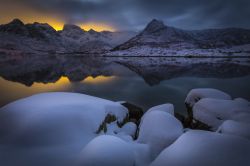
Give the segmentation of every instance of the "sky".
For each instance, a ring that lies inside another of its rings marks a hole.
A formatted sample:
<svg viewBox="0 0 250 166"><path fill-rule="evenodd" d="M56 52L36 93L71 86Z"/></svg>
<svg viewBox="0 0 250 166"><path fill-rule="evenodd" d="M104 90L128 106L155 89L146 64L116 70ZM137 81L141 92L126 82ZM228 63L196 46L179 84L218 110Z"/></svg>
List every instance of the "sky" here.
<svg viewBox="0 0 250 166"><path fill-rule="evenodd" d="M0 0L0 24L6 23L10 21L14 18L19 18L26 23L39 22L46 22L52 25L55 29L59 30L62 29L64 23L77 24L86 30L93 29L99 31L105 30L116 31L129 30L138 31L144 28L148 22L155 18L163 21L167 25L185 29L195 29L218 28L233 27L250 28L250 0Z"/></svg>

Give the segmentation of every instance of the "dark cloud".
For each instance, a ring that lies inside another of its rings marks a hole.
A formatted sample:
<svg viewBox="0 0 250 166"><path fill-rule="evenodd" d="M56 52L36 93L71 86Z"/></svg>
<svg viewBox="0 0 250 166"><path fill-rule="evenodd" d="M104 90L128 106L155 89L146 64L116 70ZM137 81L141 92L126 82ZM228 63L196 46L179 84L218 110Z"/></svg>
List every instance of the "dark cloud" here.
<svg viewBox="0 0 250 166"><path fill-rule="evenodd" d="M223 27L237 27L250 28L250 21L249 23L250 12L249 8L250 4L250 0L175 0L23 0L22 3L34 9L39 10L45 13L58 15L67 22L75 22L73 23L88 21L106 22L118 29L142 29L151 19L155 18L163 20L166 24L186 29L220 28ZM19 4L21 0L8 0L13 1L13 5L18 2ZM4 0L0 0L2 5Z"/></svg>

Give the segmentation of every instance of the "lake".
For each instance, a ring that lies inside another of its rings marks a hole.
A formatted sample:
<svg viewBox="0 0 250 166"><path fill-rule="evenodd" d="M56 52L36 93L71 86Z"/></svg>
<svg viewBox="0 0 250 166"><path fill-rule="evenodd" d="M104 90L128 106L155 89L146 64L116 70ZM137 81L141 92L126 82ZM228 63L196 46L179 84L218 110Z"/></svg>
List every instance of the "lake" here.
<svg viewBox="0 0 250 166"><path fill-rule="evenodd" d="M109 57L87 56L60 55L42 56L30 56L25 56L3 57L0 61L0 107L17 99L35 94L45 92L56 92L60 91L67 92L74 92L87 94L115 101L128 101L143 108L144 111L153 106L165 103L173 103L177 112L185 114L185 108L184 101L187 94L192 88L214 88L222 90L230 94L233 98L240 97L250 100L250 58L193 58L163 57Z"/></svg>

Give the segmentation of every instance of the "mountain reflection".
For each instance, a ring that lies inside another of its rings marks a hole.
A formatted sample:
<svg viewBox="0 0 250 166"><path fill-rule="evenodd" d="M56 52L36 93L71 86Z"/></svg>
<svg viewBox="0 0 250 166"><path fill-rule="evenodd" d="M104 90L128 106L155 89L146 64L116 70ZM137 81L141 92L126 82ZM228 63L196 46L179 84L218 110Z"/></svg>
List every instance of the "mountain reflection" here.
<svg viewBox="0 0 250 166"><path fill-rule="evenodd" d="M107 82L112 80L118 76L125 76L129 74L128 70L136 73L139 77L143 78L146 83L151 86L159 84L161 81L173 78L187 76L223 78L241 77L250 74L250 60L247 58L230 59L230 58L174 58L158 57L143 58L135 57L131 58L111 57L103 57L89 56L87 57L50 55L52 56L33 56L22 56L2 59L0 63L0 76L7 80L21 83L27 86L31 86L35 83L41 83L45 84L50 83L54 83L58 84L62 82L79 82L83 81L87 83L94 83Z"/></svg>

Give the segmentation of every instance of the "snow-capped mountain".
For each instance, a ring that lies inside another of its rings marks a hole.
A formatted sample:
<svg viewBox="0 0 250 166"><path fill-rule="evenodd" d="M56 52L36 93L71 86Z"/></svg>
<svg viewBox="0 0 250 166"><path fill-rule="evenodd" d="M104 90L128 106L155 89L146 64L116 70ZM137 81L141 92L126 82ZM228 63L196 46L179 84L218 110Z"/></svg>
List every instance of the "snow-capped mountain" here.
<svg viewBox="0 0 250 166"><path fill-rule="evenodd" d="M250 51L250 30L237 28L218 29L196 30L184 30L164 25L165 24L161 21L154 19L149 23L143 31L136 36L124 43L114 48L113 51L117 51L112 54L128 54L130 51L137 55L147 55L153 53L160 52L156 55L164 55L162 54L170 55L181 54L185 53L190 54L199 54L204 51L205 48L208 53L212 50L215 51L215 49L224 49L220 51L234 51L234 47L244 46L249 48L248 51ZM239 49L236 50L239 51Z"/></svg>
<svg viewBox="0 0 250 166"><path fill-rule="evenodd" d="M75 25L66 24L62 31L56 31L49 25L45 23L43 24L40 23L26 24L17 19L16 19L8 24L0 25L0 51L15 51L23 53L95 53L110 56L194 56L245 56L250 54L250 30L237 28L218 29L196 30L185 30L167 26L161 21L155 19L150 22L143 31L136 35L138 33L129 31L117 32L108 32L110 31L97 32L93 30L86 31Z"/></svg>
<svg viewBox="0 0 250 166"><path fill-rule="evenodd" d="M91 28L88 32L75 25L65 25L62 31L59 32L61 36L65 39L70 40L72 40L79 46L78 51L81 52L87 51L88 52L102 52L106 50L109 50L118 45L121 44L136 35L136 34L137 33L128 31L129 32L123 31L125 32L110 32L108 31L98 32L92 29Z"/></svg>
<svg viewBox="0 0 250 166"><path fill-rule="evenodd" d="M13 21L7 24L0 26L0 49L17 50L23 52L35 53L40 52L51 52L68 53L77 52L90 53L88 52L97 53L102 53L107 51L119 44L120 44L128 40L136 34L135 32L107 32L109 31L99 32L92 30L86 31L75 25L65 24L63 30L59 31L54 30L49 24L34 23L32 24L25 24L21 21L15 18Z"/></svg>

